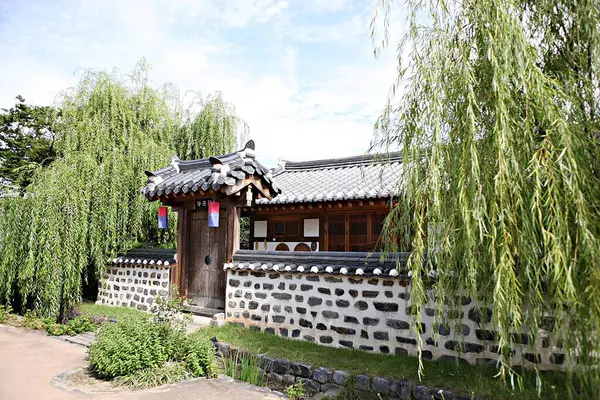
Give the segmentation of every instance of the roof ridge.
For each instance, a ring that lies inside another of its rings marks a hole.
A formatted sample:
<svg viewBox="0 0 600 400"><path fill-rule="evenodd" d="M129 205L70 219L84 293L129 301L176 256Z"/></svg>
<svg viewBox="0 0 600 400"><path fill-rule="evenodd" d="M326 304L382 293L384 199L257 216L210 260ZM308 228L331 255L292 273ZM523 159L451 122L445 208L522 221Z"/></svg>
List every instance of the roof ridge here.
<svg viewBox="0 0 600 400"><path fill-rule="evenodd" d="M378 153L336 158L301 161L286 161L283 170L277 172L304 170L323 169L360 166L374 164L381 164L389 162L396 162L401 161L401 156L400 152L392 152L390 153Z"/></svg>

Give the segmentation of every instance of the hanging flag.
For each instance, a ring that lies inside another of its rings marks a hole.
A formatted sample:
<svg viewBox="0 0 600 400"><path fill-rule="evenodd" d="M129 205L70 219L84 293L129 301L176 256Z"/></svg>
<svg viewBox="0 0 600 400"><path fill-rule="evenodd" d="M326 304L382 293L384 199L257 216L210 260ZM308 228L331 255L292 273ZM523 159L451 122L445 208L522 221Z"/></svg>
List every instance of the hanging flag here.
<svg viewBox="0 0 600 400"><path fill-rule="evenodd" d="M168 216L167 218L168 212L168 207L164 206L159 206L158 213L158 228L161 229L167 229L168 227Z"/></svg>
<svg viewBox="0 0 600 400"><path fill-rule="evenodd" d="M211 227L219 227L219 203L217 202L212 202L212 201L208 203L208 226Z"/></svg>

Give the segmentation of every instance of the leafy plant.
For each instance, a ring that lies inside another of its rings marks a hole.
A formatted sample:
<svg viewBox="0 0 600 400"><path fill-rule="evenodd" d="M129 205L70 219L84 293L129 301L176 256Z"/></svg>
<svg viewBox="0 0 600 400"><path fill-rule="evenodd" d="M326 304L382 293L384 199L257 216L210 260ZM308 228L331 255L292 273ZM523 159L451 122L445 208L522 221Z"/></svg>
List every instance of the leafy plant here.
<svg viewBox="0 0 600 400"><path fill-rule="evenodd" d="M294 384L289 386L284 390L286 394L290 400L296 400L299 398L303 397L305 393L305 390L302 381L299 381Z"/></svg>
<svg viewBox="0 0 600 400"><path fill-rule="evenodd" d="M110 379L120 376L130 375L144 369L156 367L161 365L168 360L169 356L164 345L164 332L154 323L139 319L141 320L125 320L112 324L104 324L89 348L89 359L92 368L100 377Z"/></svg>
<svg viewBox="0 0 600 400"><path fill-rule="evenodd" d="M174 329L179 330L184 330L186 326L186 322L191 320L189 314L183 314L183 305L186 299L179 296L179 291L177 286L173 284L170 296L157 296L151 309L154 321L157 323L165 324Z"/></svg>
<svg viewBox="0 0 600 400"><path fill-rule="evenodd" d="M224 371L224 374L236 379L244 381L257 386L264 386L265 382L263 372L260 368L260 361L257 356L247 352L233 351L226 357L221 358Z"/></svg>
<svg viewBox="0 0 600 400"><path fill-rule="evenodd" d="M0 323L3 323L7 321L8 319L9 314L12 312L12 309L10 305L1 305L0 303Z"/></svg>
<svg viewBox="0 0 600 400"><path fill-rule="evenodd" d="M129 375L121 377L115 379L115 384L129 387L135 389L143 389L177 382L187 378L189 375L184 362L167 362L159 366L143 369Z"/></svg>

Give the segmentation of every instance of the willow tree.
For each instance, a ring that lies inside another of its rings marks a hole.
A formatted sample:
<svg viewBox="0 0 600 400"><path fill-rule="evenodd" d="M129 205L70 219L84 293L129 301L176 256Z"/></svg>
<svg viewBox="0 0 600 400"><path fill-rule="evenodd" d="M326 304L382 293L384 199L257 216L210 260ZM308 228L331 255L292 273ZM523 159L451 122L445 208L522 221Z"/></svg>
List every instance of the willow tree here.
<svg viewBox="0 0 600 400"><path fill-rule="evenodd" d="M397 48L399 72L386 109L378 123L375 145L397 147L404 157L403 196L385 226L392 237L411 233L412 254L408 266L412 273L412 301L417 311L430 300L437 299L439 319L447 309L457 308L456 295L468 295L494 310L492 320L503 352L501 372L511 374L509 348L513 343L513 332L527 331L531 341L540 344L539 328L552 329L552 340L557 340L565 348L565 363L585 389L600 385L600 246L600 121L599 117L600 7L596 0L468 0L459 2L407 1L407 29ZM372 24L377 54L387 45L393 20L392 0L382 0ZM415 328L420 327L420 313L416 313Z"/></svg>
<svg viewBox="0 0 600 400"><path fill-rule="evenodd" d="M55 145L62 156L49 167L38 171L24 195L4 198L0 201L3 217L0 221L0 303L12 302L18 309L34 309L45 316L60 316L80 299L83 283L93 280L104 267L108 257L127 249L136 242L157 242L156 204L147 202L138 191L145 183L145 170L156 170L169 163L175 151L173 139L186 123L182 103L176 88L168 85L158 88L149 86L147 65L141 61L131 75L93 71L85 72L77 86L64 92L60 100L61 116L54 124ZM222 148L232 147L228 141Z"/></svg>

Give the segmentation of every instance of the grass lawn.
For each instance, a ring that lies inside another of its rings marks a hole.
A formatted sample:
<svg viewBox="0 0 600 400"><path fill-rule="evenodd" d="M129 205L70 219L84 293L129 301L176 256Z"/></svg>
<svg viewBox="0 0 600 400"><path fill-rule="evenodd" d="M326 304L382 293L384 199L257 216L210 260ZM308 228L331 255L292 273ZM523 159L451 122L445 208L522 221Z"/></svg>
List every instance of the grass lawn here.
<svg viewBox="0 0 600 400"><path fill-rule="evenodd" d="M253 331L229 323L221 327L207 327L199 329L193 335L206 339L216 337L219 341L247 349L254 354L263 353L269 356L287 359L294 362L302 362L312 366L343 370L352 374L367 374L399 379L406 378L418 382L417 370L418 364L417 358L408 356L373 354L362 351L321 346L310 342L292 340L269 334ZM430 387L437 387L462 393L475 393L490 399L539 399L535 389L535 377L531 375L525 378L525 391L512 393L500 378L494 378L498 371L493 368L485 366L459 365L453 362L441 361L425 361L425 375L422 382ZM541 399L562 399L566 397L564 374L558 373L548 373L543 375L545 389L541 395Z"/></svg>
<svg viewBox="0 0 600 400"><path fill-rule="evenodd" d="M151 314L131 308L125 307L99 305L92 303L82 303L75 307L75 308L84 315L89 317L96 316L100 316L119 319L142 318L148 318Z"/></svg>

